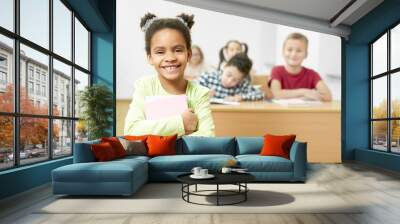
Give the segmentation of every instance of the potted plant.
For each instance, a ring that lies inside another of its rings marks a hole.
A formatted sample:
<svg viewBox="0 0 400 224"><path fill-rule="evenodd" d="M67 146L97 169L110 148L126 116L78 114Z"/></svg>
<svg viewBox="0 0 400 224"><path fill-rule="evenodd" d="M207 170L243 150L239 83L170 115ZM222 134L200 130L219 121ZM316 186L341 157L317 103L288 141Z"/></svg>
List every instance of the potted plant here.
<svg viewBox="0 0 400 224"><path fill-rule="evenodd" d="M110 136L110 134L107 130L111 127L112 123L112 119L113 97L112 93L106 85L100 84L95 84L91 86L87 86L84 90L80 92L79 105L82 110L81 117L84 121L78 124L83 124L87 127L88 135L89 140L97 139L103 137Z"/></svg>

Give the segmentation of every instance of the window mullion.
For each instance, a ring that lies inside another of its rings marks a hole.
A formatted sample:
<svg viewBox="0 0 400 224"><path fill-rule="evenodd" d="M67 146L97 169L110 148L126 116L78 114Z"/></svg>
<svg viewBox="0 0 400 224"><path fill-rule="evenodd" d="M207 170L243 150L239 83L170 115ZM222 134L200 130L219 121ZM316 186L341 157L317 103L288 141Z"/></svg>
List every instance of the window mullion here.
<svg viewBox="0 0 400 224"><path fill-rule="evenodd" d="M49 55L49 60L48 81L49 85L48 87L49 95L48 93L49 101L49 108L48 112L50 117L48 121L48 145L49 159L53 159L53 117L52 119L53 113L53 63L53 59L52 55ZM53 0L49 0L49 48L50 52L53 52Z"/></svg>
<svg viewBox="0 0 400 224"><path fill-rule="evenodd" d="M20 112L20 103L19 105L20 99L20 42L17 37L14 41L14 69L13 67L14 75L14 112L19 115ZM14 115L14 136L13 134L14 142L14 166L19 166L20 162L20 155L19 151L20 147L19 148L20 142L20 118ZM14 30L18 36L20 32L20 0L14 0Z"/></svg>
<svg viewBox="0 0 400 224"><path fill-rule="evenodd" d="M72 45L71 53L72 59L71 74L71 90L72 92L71 97L72 99L71 104L72 102L71 109L71 117L76 118L75 115L75 18L75 13L73 10L71 16L71 21L72 25L71 34L72 38L71 39L71 47ZM71 145L72 155L74 154L75 133L76 122L74 119L71 123L72 127L71 138Z"/></svg>
<svg viewBox="0 0 400 224"><path fill-rule="evenodd" d="M370 72L369 70L369 86L370 84L369 93L369 115L370 121L369 125L370 136L369 134L370 139L369 143L370 145L370 149L373 149L373 126L373 120L372 122L373 116L373 78L372 80L373 72L373 47L372 43L369 48L370 52L369 63L370 67L369 65Z"/></svg>
<svg viewBox="0 0 400 224"><path fill-rule="evenodd" d="M392 117L391 108L391 75L390 72L387 76L387 99L387 114L388 118L391 118ZM387 71L390 71L390 29L387 33ZM390 120L389 119L387 123L388 143L388 152L391 152L391 144L392 142L391 135L392 129L391 131L392 124L391 126L392 121Z"/></svg>

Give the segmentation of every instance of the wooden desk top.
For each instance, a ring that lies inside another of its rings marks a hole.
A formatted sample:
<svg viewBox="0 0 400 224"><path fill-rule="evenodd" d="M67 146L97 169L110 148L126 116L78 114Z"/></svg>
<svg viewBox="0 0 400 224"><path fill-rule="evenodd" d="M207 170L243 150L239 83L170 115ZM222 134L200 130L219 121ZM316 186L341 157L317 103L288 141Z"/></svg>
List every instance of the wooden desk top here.
<svg viewBox="0 0 400 224"><path fill-rule="evenodd" d="M325 102L319 105L301 106L282 106L271 102L265 101L254 101L252 102L241 102L240 105L230 105L212 104L211 107L212 112L289 112L287 113L296 112L308 112L312 113L319 112L336 113L336 112L340 113L341 109L341 102L339 101Z"/></svg>

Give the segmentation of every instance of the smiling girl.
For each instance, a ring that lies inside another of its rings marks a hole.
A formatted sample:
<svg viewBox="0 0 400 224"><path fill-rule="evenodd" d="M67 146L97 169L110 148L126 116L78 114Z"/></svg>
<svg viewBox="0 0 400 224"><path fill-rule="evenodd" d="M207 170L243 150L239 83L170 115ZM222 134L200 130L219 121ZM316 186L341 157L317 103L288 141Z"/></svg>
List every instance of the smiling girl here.
<svg viewBox="0 0 400 224"><path fill-rule="evenodd" d="M185 68L192 55L191 48L191 40L190 29L194 23L193 19L193 15L180 14L175 18L158 18L154 14L148 13L142 18L140 25L145 34L145 48L149 64L153 66L158 75L143 78L135 82L135 89L130 107L125 120L124 135L143 135L147 134L162 135L172 135L176 134L179 136L186 135L209 136L214 136L214 123L212 118L209 100L209 90L206 88L191 82L184 79L184 74ZM181 114L156 120L146 120L144 109L145 98L153 96L181 95L186 94L189 109Z"/></svg>

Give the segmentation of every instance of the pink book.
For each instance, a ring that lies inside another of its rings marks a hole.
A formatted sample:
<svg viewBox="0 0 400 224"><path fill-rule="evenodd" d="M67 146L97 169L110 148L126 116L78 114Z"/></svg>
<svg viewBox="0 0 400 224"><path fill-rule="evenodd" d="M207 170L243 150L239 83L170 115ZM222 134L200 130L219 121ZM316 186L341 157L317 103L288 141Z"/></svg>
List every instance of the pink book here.
<svg viewBox="0 0 400 224"><path fill-rule="evenodd" d="M144 109L146 120L156 120L173 116L181 114L188 109L187 102L187 95L167 95L165 96L149 96L145 98Z"/></svg>

